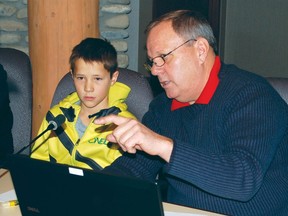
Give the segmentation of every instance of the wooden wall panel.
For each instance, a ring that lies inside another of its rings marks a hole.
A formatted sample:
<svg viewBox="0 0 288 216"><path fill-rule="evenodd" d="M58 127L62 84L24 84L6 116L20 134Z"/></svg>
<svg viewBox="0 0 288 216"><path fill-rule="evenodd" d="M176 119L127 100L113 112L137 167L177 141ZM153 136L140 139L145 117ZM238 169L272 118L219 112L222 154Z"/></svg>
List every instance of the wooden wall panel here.
<svg viewBox="0 0 288 216"><path fill-rule="evenodd" d="M29 53L31 60L33 75L33 137L36 134L43 118L48 110L58 81L69 71L69 66L68 61L73 47L86 37L99 37L99 31L98 24L99 4L98 0L28 0L28 15L29 37Z"/></svg>

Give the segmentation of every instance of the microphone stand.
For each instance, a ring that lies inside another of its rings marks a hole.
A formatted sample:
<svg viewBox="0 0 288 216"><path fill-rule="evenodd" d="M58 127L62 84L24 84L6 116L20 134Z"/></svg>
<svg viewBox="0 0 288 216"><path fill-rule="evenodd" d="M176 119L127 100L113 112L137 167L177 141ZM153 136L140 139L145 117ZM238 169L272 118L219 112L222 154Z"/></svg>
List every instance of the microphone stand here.
<svg viewBox="0 0 288 216"><path fill-rule="evenodd" d="M51 126L49 125L46 129L32 140L29 143L29 144L23 147L17 152L14 154L10 154L12 155L8 156L5 162L2 163L4 164L0 164L0 168L10 169L9 168L10 164L13 159L13 157L14 157L20 154L21 153L32 144L41 136L48 131L51 130Z"/></svg>
<svg viewBox="0 0 288 216"><path fill-rule="evenodd" d="M55 120L51 120L48 125L46 129L29 142L29 144L23 147L18 151L14 154L9 155L7 159L2 163L4 164L0 164L0 168L6 168L10 167L7 165L14 159L12 159L16 154L16 156L23 152L26 149L30 146L40 137L48 131L51 130L55 130L61 126L65 121L66 119L64 115L60 114L53 119ZM42 145L40 145L29 154L31 154L32 153L40 147Z"/></svg>
<svg viewBox="0 0 288 216"><path fill-rule="evenodd" d="M17 155L21 153L32 144L40 137L48 131L52 129L48 126L46 129L47 130L45 130L29 142L29 144L23 147L21 147L23 148L19 150L16 154Z"/></svg>
<svg viewBox="0 0 288 216"><path fill-rule="evenodd" d="M50 130L55 130L64 123L66 118L65 117L64 115L60 114L54 118L54 120L49 122L49 124L46 129L42 132L29 142L29 144L25 146L16 153L16 155L20 154L22 152L32 144L40 137L45 133ZM33 149L35 150L30 153L32 153L37 149Z"/></svg>

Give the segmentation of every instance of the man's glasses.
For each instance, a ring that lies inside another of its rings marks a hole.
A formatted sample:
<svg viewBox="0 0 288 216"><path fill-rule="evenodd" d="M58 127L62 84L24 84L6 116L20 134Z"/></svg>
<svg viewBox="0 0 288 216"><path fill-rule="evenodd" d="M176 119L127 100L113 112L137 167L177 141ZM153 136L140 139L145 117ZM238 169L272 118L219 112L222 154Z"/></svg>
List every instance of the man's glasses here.
<svg viewBox="0 0 288 216"><path fill-rule="evenodd" d="M150 58L144 65L144 67L149 71L151 71L153 65L156 65L154 66L159 67L163 66L166 62L165 58L173 52L182 46L189 42L193 40L194 41L198 41L195 39L190 39L186 41L169 52L165 54L160 55L155 57L150 60Z"/></svg>

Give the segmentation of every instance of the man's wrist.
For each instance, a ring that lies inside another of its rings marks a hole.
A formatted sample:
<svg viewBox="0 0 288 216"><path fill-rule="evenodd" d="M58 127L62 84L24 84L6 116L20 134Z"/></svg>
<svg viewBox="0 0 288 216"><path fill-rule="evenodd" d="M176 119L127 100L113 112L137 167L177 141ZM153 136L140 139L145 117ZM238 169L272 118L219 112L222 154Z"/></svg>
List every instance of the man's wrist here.
<svg viewBox="0 0 288 216"><path fill-rule="evenodd" d="M173 140L169 138L165 137L165 141L164 139L162 143L162 147L163 147L161 152L160 152L159 156L165 160L167 162L171 161L170 160L171 154L172 154L173 146Z"/></svg>

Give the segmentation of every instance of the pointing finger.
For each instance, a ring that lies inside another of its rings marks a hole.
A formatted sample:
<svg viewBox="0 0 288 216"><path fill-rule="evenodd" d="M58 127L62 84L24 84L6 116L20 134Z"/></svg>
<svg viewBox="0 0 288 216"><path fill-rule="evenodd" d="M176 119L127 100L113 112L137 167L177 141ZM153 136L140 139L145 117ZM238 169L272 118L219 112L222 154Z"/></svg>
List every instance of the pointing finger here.
<svg viewBox="0 0 288 216"><path fill-rule="evenodd" d="M94 121L95 124L109 124L113 123L117 125L119 125L127 121L125 117L123 117L112 114L113 115L110 115L96 119Z"/></svg>

